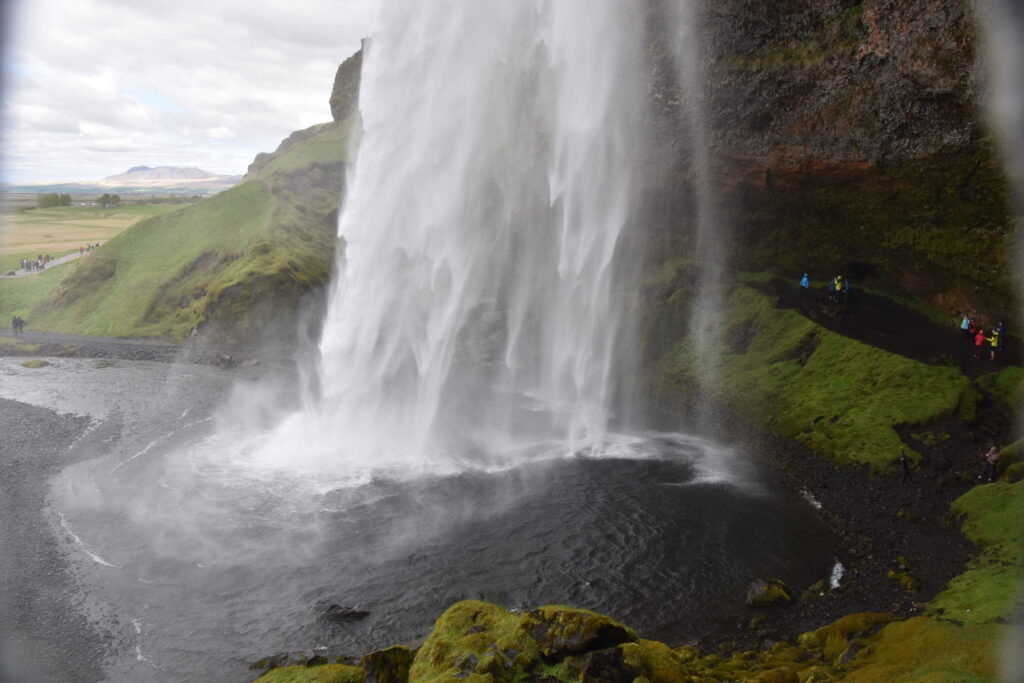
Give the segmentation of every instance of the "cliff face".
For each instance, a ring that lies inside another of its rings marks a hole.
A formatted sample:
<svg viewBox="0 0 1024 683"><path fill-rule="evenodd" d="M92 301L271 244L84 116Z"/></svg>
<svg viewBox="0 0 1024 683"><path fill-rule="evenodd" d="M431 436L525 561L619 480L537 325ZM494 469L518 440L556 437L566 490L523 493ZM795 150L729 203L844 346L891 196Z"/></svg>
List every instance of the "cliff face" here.
<svg viewBox="0 0 1024 683"><path fill-rule="evenodd" d="M951 310L975 306L982 315L1011 317L1015 290L1008 267L1013 220L1007 181L997 161L980 112L981 70L975 60L977 34L967 1L959 0L785 0L773 4L749 0L718 0L701 5L698 34L703 40L711 182L737 267L752 270L773 269L792 278L807 270L821 279L841 272L859 282L930 298L934 305ZM675 0L651 0L652 90L659 134L672 137L676 154L661 161L670 179L660 192L685 198L656 222L655 241L686 251L686 194L693 175L686 129L663 19Z"/></svg>

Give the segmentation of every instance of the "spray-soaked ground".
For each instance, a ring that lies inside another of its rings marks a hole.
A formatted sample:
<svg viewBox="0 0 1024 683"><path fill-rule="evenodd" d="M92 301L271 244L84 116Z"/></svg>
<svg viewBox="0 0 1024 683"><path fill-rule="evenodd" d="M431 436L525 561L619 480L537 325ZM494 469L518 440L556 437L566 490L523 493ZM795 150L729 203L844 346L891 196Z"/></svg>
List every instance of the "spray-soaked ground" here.
<svg viewBox="0 0 1024 683"><path fill-rule="evenodd" d="M448 465L442 473L397 471L349 481L289 476L287 468L258 466L241 445L251 434L232 440L208 418L238 375L205 367L143 363L55 360L55 367L31 371L4 360L3 395L65 411L85 412L122 424L122 438L92 460L69 467L51 485L53 528L78 561L82 606L120 641L120 658L108 664L111 680L248 680L247 663L265 655L320 646L357 655L375 648L422 639L443 608L462 598L480 598L515 608L557 602L591 608L617 617L648 635L677 644L696 637L713 616L742 602L745 585L755 577L780 577L799 588L828 576L834 560L831 538L806 501L772 493L743 455L682 435L615 437L604 457L565 456L558 444L534 444L515 455L520 465L481 469ZM319 616L331 603L368 611L362 620L334 625ZM263 391L243 378L244 395Z"/></svg>

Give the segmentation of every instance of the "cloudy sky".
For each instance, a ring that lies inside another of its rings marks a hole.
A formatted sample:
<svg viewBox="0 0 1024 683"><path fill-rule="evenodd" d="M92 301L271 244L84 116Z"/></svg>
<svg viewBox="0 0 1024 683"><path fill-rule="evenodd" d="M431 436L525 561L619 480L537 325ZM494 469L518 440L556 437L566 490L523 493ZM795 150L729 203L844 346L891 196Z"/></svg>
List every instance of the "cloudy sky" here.
<svg viewBox="0 0 1024 683"><path fill-rule="evenodd" d="M212 0L184 3L167 0L0 0L0 7L6 5L0 149L0 179L8 182L92 180L125 171L135 165L195 166L215 173L242 174L257 152L272 151L289 132L331 119L328 100L336 66L359 48L359 40L367 34L377 0Z"/></svg>

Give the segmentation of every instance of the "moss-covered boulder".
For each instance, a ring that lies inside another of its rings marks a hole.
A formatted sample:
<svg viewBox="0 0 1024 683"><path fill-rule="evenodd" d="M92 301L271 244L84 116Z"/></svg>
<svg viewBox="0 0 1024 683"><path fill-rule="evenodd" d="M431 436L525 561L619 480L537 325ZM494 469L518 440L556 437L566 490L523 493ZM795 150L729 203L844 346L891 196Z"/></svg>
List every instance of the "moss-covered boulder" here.
<svg viewBox="0 0 1024 683"><path fill-rule="evenodd" d="M452 606L437 620L430 635L418 651L410 669L411 679L418 681L443 681L459 676L490 675L492 680L505 680L501 673L509 663L513 670L524 671L533 670L540 666L540 653L537 645L524 630L520 629L518 617L495 605L477 601L463 601Z"/></svg>
<svg viewBox="0 0 1024 683"><path fill-rule="evenodd" d="M635 635L628 629L608 617L584 610L549 606L526 612L522 618L520 627L528 633L537 644L542 655L548 659L613 647L635 639Z"/></svg>
<svg viewBox="0 0 1024 683"><path fill-rule="evenodd" d="M366 683L403 683L409 679L409 671L413 658L413 654L406 646L395 646L371 653L363 657L361 663Z"/></svg>
<svg viewBox="0 0 1024 683"><path fill-rule="evenodd" d="M778 606L791 603L794 598L794 593L785 583L778 579L757 579L748 585L745 600L746 604L753 607L767 607Z"/></svg>

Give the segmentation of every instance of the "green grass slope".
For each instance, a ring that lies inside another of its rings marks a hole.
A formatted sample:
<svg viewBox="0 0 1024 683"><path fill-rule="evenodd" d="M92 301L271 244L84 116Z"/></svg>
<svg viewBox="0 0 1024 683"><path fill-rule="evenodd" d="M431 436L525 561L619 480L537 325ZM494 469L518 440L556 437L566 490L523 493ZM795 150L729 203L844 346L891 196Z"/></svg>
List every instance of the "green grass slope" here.
<svg viewBox="0 0 1024 683"><path fill-rule="evenodd" d="M906 425L924 425L955 412L969 396L970 381L956 368L928 365L887 352L822 328L795 311L775 309L767 296L742 285L736 285L728 298L725 324L714 332L722 356L713 374L713 385L702 388L751 422L798 441L841 464L866 464L879 471L890 467L903 444L895 428ZM645 333L649 336L671 336L657 327L669 324L675 331L674 341L661 343L665 352L653 361L646 375L645 400L669 408L692 398L708 377L705 364L697 360L694 343L683 330L688 297L678 293L651 307Z"/></svg>
<svg viewBox="0 0 1024 683"><path fill-rule="evenodd" d="M194 326L206 329L214 340L241 341L278 333L294 327L298 299L327 281L334 261L337 213L352 121L313 126L301 141L283 148L237 186L194 205L142 221L65 270L66 274L58 283L51 274L6 283L0 293L0 308L26 318L32 328L91 335L186 337Z"/></svg>
<svg viewBox="0 0 1024 683"><path fill-rule="evenodd" d="M259 154L241 184L200 202L163 215L163 208L152 209L153 215L117 235L83 259L35 277L0 282L0 315L21 315L31 329L104 336L185 338L197 326L209 340L254 343L266 338L285 342L295 334L305 309L322 303L322 288L332 272L338 240L336 226L352 132L358 128L359 118L353 102L348 117L291 134L273 154ZM350 67L335 82L332 103L339 106L358 95L359 70Z"/></svg>

